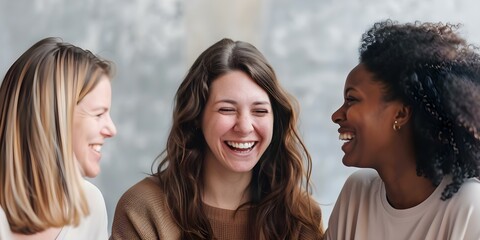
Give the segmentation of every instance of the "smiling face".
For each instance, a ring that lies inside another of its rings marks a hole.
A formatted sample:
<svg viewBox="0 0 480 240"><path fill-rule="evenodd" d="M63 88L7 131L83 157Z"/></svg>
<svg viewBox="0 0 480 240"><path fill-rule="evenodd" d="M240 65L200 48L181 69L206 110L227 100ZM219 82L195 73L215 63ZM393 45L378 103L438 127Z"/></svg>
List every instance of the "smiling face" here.
<svg viewBox="0 0 480 240"><path fill-rule="evenodd" d="M96 177L100 171L101 148L106 138L113 137L116 133L116 128L110 116L111 98L111 84L108 76L103 76L98 83L77 105L74 110L73 125L73 142L74 154L81 168L83 175L89 177Z"/></svg>
<svg viewBox="0 0 480 240"><path fill-rule="evenodd" d="M270 101L268 94L247 75L240 71L233 71L221 76L213 81L210 87L210 94L203 113L202 120L202 129L208 148L205 159L205 165L223 172L248 173L249 174L269 145L272 139L274 118Z"/></svg>
<svg viewBox="0 0 480 240"><path fill-rule="evenodd" d="M340 139L346 142L341 146L345 154L343 158L344 165L349 166L378 168L384 158L388 158L388 154L394 145L393 141L395 132L392 127L396 117L398 110L402 104L398 101L392 101L386 102L383 98L384 91L382 83L373 80L373 74L366 69L364 65L360 64L349 73L346 81L344 91L344 103L332 116L332 120L340 126L339 131Z"/></svg>

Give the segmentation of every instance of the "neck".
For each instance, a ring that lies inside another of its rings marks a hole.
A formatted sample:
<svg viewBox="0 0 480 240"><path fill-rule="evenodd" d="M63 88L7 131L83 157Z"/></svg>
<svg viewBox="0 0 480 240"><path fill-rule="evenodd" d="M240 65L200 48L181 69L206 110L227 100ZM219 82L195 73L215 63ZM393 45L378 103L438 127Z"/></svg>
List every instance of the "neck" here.
<svg viewBox="0 0 480 240"><path fill-rule="evenodd" d="M411 165L405 164L403 167L399 166L386 170L378 171L385 185L387 198L392 207L399 209L407 209L416 206L425 200L434 192L435 188L431 180L421 176L417 176L416 171L416 164Z"/></svg>
<svg viewBox="0 0 480 240"><path fill-rule="evenodd" d="M251 172L245 173L232 174L231 172L227 173L205 166L203 174L203 188L202 199L205 204L215 207L225 209L236 210L241 205L249 201L250 197L250 194L248 190L251 179Z"/></svg>
<svg viewBox="0 0 480 240"><path fill-rule="evenodd" d="M408 125L407 125L397 134L399 134L395 142L391 144L392 147L388 149L388 154L383 155L379 165L375 167L385 185L387 198L392 207L399 209L405 209L413 207L423 202L434 192L435 188L431 180L417 175L416 155L414 150L413 141L412 142L413 137Z"/></svg>

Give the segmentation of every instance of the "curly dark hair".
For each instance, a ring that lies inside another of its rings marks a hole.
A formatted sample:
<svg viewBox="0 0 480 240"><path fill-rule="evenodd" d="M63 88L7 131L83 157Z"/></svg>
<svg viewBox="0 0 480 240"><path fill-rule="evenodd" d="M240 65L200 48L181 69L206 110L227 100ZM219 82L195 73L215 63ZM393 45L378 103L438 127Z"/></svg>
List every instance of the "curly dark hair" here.
<svg viewBox="0 0 480 240"><path fill-rule="evenodd" d="M423 23L419 22L403 24L390 20L374 23L374 26L362 35L362 43L360 49L360 62L375 75L375 80L385 85L384 101L399 100L412 107L413 132L417 169L417 174L430 179L436 187L446 175L452 175L452 182L444 189L441 199L445 200L450 198L459 190L465 179L479 176L480 138L479 132L480 122L480 83L479 74L480 58L476 47L467 43L457 32L460 25L437 23Z"/></svg>

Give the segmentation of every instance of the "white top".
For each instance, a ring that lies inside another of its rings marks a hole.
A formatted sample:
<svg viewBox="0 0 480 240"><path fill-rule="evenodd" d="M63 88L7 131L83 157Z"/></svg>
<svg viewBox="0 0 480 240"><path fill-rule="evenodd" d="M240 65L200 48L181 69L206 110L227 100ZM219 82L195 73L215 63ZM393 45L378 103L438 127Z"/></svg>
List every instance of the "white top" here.
<svg viewBox="0 0 480 240"><path fill-rule="evenodd" d="M457 240L461 239L468 240L480 240L480 181L476 179L469 179L464 182L458 192L449 199L443 202L440 198L445 186L451 182L450 177L445 177L441 183L427 199L415 207L400 210L394 208L388 203L384 184L376 171L369 169L363 169L352 174L347 180L338 198L329 220L328 228L326 234L326 239L335 240L359 239L364 240L395 240L418 239L432 240L447 239Z"/></svg>
<svg viewBox="0 0 480 240"><path fill-rule="evenodd" d="M106 208L104 199L98 188L91 183L85 180L84 189L86 198L88 202L90 210L90 214L88 216L81 220L80 224L76 227L70 226L64 226L56 239L57 240L104 240L108 239L108 221ZM5 213L0 206L0 240L8 240L13 239L12 233L9 226Z"/></svg>

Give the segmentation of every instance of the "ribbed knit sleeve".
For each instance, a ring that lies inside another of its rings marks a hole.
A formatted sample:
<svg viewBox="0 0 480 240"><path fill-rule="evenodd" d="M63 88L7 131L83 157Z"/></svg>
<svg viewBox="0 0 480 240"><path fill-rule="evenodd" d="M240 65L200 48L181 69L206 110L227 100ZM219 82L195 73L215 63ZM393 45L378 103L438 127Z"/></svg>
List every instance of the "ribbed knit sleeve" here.
<svg viewBox="0 0 480 240"><path fill-rule="evenodd" d="M110 238L112 240L157 239L179 239L179 232L178 228L172 219L168 211L163 192L159 185L152 176L141 181L129 189L120 199L117 205L112 226L112 234Z"/></svg>

